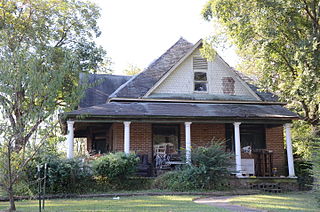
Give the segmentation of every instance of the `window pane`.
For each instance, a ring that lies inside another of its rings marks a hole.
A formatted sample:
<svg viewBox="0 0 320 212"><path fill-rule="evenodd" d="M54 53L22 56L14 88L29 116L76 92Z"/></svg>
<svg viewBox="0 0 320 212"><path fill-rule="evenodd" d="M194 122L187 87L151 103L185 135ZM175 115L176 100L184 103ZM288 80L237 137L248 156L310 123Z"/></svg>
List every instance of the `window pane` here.
<svg viewBox="0 0 320 212"><path fill-rule="evenodd" d="M197 91L207 91L207 83L201 82L195 82L195 86L194 90Z"/></svg>
<svg viewBox="0 0 320 212"><path fill-rule="evenodd" d="M207 81L207 74L204 72L195 72L194 75L194 80L199 81Z"/></svg>

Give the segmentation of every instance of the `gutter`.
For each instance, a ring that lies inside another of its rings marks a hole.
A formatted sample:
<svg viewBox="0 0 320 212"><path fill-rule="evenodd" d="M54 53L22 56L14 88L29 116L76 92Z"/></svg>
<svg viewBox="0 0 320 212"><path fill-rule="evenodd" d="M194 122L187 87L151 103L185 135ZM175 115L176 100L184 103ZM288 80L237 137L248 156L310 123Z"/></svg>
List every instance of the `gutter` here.
<svg viewBox="0 0 320 212"><path fill-rule="evenodd" d="M107 103L114 102L161 102L166 103L164 102L179 103L202 103L206 104L210 103L217 104L247 104L266 105L285 105L288 103L282 102L272 102L254 101L226 100L198 100L178 99L165 99L145 98L124 98L114 97L107 100Z"/></svg>

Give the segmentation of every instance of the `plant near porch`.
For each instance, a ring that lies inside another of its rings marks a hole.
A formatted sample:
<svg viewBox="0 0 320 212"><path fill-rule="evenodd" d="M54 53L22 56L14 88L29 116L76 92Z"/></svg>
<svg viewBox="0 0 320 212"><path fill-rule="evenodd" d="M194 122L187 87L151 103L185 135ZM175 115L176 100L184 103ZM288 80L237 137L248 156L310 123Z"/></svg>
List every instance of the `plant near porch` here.
<svg viewBox="0 0 320 212"><path fill-rule="evenodd" d="M95 177L100 178L100 181L106 181L110 183L110 185L112 185L116 187L119 187L119 185L125 184L129 177L133 175L136 171L136 167L139 161L139 158L134 154L126 154L122 152L119 152L115 153L110 153L95 160L92 165Z"/></svg>
<svg viewBox="0 0 320 212"><path fill-rule="evenodd" d="M213 139L208 146L195 148L191 152L191 156L192 160L191 164L187 164L179 170L165 173L165 174L158 177L155 181L154 186L158 188L164 189L168 189L176 191L184 191L202 189L206 190L217 189L223 189L227 179L230 173L229 169L233 163L232 154L224 151L224 147L222 143L218 142Z"/></svg>

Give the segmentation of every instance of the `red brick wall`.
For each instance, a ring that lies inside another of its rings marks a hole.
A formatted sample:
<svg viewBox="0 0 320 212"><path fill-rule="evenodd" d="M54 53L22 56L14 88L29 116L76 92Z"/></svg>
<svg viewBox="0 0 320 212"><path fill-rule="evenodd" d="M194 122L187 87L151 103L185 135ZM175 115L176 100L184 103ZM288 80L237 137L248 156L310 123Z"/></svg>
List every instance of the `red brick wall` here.
<svg viewBox="0 0 320 212"><path fill-rule="evenodd" d="M278 170L279 175L284 175L285 173L285 161L284 146L283 126L278 126L276 127L266 128L266 143L267 147L266 148L273 151L273 167L277 168Z"/></svg>
<svg viewBox="0 0 320 212"><path fill-rule="evenodd" d="M152 123L136 123L132 122L130 126L130 150L138 153L147 154L147 152L151 158L152 142ZM202 146L207 144L214 138L221 139L225 139L225 124L202 124L192 123L191 126L191 138L192 146ZM123 139L124 130L123 123L115 123L112 125L113 149L115 151L123 151ZM180 124L180 137L181 147L185 148L185 128L184 124Z"/></svg>
<svg viewBox="0 0 320 212"><path fill-rule="evenodd" d="M191 143L192 147L203 146L207 144L214 138L221 140L225 140L225 124L206 124L192 123L191 126ZM181 147L185 148L185 125L181 123L180 128L180 137Z"/></svg>
<svg viewBox="0 0 320 212"><path fill-rule="evenodd" d="M130 124L130 151L134 152L138 154L148 154L150 159L151 159L152 154L151 149L152 151L152 127L151 123L134 123L134 122ZM124 151L124 124L122 123L114 123L112 126L113 151Z"/></svg>
<svg viewBox="0 0 320 212"><path fill-rule="evenodd" d="M150 161L151 161L152 155L152 124L150 123L131 123L130 128L130 150L133 151L138 154L148 154L149 160Z"/></svg>
<svg viewBox="0 0 320 212"><path fill-rule="evenodd" d="M112 126L112 137L113 147L113 151L124 151L124 124L122 123L113 123Z"/></svg>

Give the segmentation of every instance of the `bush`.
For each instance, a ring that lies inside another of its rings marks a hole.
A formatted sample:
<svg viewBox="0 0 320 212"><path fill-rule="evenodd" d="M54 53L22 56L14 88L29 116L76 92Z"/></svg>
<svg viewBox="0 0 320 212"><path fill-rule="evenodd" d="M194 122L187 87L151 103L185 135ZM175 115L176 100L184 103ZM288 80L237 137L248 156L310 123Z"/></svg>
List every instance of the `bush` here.
<svg viewBox="0 0 320 212"><path fill-rule="evenodd" d="M231 154L225 152L221 143L213 142L207 147L199 147L193 150L192 151L192 165L186 165L177 171L169 172L162 175L157 178L154 183L154 187L162 189L167 189L177 191L184 191L202 189L208 190L215 189L222 189L228 178L229 174L228 168L232 165Z"/></svg>
<svg viewBox="0 0 320 212"><path fill-rule="evenodd" d="M312 167L313 167L312 163L304 160L295 160L294 166L295 164L295 173L298 178L297 180L299 185L299 190L311 190L312 188L313 181L314 179L312 175Z"/></svg>
<svg viewBox="0 0 320 212"><path fill-rule="evenodd" d="M39 164L44 165L46 162L48 167L46 185L46 193L82 193L87 191L90 187L93 180L92 177L92 171L90 167L79 159L68 159L60 158L54 155L47 155L33 161L28 168L28 178L31 186L36 192L37 186L36 180L37 178L37 165ZM42 170L41 176L43 176L43 167Z"/></svg>
<svg viewBox="0 0 320 212"><path fill-rule="evenodd" d="M106 177L108 180L113 181L122 181L128 177L133 175L136 169L136 167L139 161L139 158L134 154L126 154L122 152L118 152L116 153L110 153L106 155L99 158L93 162L93 168L95 176L102 177Z"/></svg>

